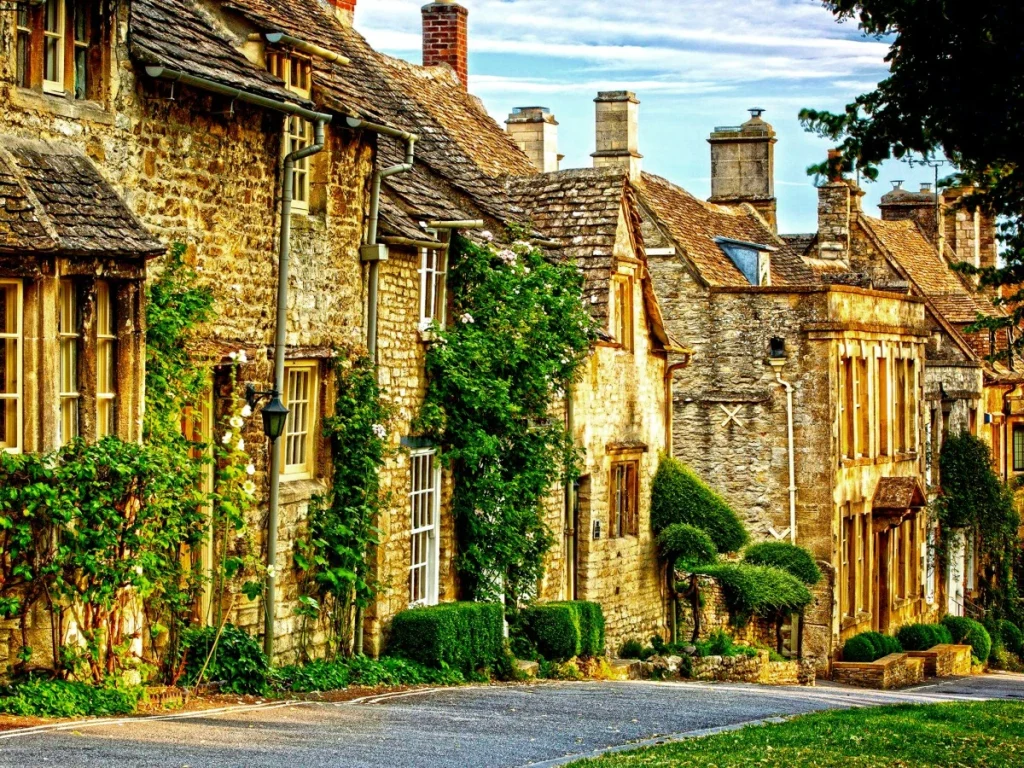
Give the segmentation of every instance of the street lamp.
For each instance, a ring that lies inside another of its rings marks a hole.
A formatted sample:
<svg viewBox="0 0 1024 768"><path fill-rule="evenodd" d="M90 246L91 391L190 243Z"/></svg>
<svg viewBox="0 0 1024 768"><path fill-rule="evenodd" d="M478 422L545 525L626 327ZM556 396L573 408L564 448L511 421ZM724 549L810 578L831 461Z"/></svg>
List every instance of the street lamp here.
<svg viewBox="0 0 1024 768"><path fill-rule="evenodd" d="M258 407L260 401L265 398L269 398L267 405L262 408L261 413L265 434L272 443L282 436L284 432L289 411L282 403L276 390L258 392L253 384L248 384L246 388L245 399L250 408L254 410Z"/></svg>

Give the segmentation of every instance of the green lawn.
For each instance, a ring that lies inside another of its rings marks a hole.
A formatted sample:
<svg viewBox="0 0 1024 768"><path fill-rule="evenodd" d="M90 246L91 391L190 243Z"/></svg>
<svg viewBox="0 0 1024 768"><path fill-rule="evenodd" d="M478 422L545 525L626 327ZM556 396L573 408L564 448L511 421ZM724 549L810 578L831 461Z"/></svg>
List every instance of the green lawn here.
<svg viewBox="0 0 1024 768"><path fill-rule="evenodd" d="M801 768L805 766L931 768L935 766L961 766L972 768L1024 766L1024 704L1012 702L982 702L918 706L909 705L830 712L802 716L781 724L745 728L738 731L605 756L601 758L573 763L571 768L734 768Z"/></svg>

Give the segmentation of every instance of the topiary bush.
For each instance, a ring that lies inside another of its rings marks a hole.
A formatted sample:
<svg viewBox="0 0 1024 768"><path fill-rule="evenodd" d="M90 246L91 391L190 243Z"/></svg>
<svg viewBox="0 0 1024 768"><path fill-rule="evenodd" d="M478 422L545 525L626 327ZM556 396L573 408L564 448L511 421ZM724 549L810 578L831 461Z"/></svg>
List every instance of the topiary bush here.
<svg viewBox="0 0 1024 768"><path fill-rule="evenodd" d="M185 680L190 685L206 682L220 682L222 691L239 694L263 694L267 687L269 664L258 641L243 630L231 624L225 624L218 637L218 627L206 627L188 628L183 632L181 641L186 663Z"/></svg>
<svg viewBox="0 0 1024 768"><path fill-rule="evenodd" d="M699 572L716 578L722 586L728 609L734 624L741 625L746 623L753 614L775 619L783 613L800 611L812 601L812 594L801 581L788 572L775 567L750 565L742 563L726 563L698 568Z"/></svg>
<svg viewBox="0 0 1024 768"><path fill-rule="evenodd" d="M950 631L953 642L971 645L973 649L973 655L982 663L987 661L991 652L992 644L992 639L985 627L975 620L965 617L947 616L941 621Z"/></svg>
<svg viewBox="0 0 1024 768"><path fill-rule="evenodd" d="M727 503L686 466L672 457L665 455L661 460L652 485L651 520L652 529L657 535L672 525L678 523L688 524L706 531L720 553L736 552L748 542L748 535L739 517Z"/></svg>
<svg viewBox="0 0 1024 768"><path fill-rule="evenodd" d="M822 578L822 574L809 551L799 546L786 542L777 542L769 541L751 545L744 551L743 560L753 565L773 566L787 571L807 585L812 586L820 582Z"/></svg>
<svg viewBox="0 0 1024 768"><path fill-rule="evenodd" d="M408 609L397 614L392 620L386 654L406 658L437 669L453 668L469 676L479 670L499 667L508 661L504 641L504 610L500 604L461 602Z"/></svg>
<svg viewBox="0 0 1024 768"><path fill-rule="evenodd" d="M715 543L706 531L686 523L675 523L666 527L657 537L657 544L660 554L669 564L671 568L679 567L688 570L698 565L715 563L718 554Z"/></svg>
<svg viewBox="0 0 1024 768"><path fill-rule="evenodd" d="M848 639L844 645L842 653L843 661L852 662L872 662L894 653L899 653L903 650L898 640L891 636L872 631L860 633Z"/></svg>
<svg viewBox="0 0 1024 768"><path fill-rule="evenodd" d="M938 624L929 624L919 623L902 627L897 634L898 641L905 651L922 651L927 650L937 645L951 642L950 634L947 628Z"/></svg>
<svg viewBox="0 0 1024 768"><path fill-rule="evenodd" d="M522 608L515 622L514 633L543 658L549 661L565 661L574 657L594 657L604 654L604 617L600 604L586 601L567 601L536 604Z"/></svg>
<svg viewBox="0 0 1024 768"><path fill-rule="evenodd" d="M1018 626L1009 620L1004 619L999 622L999 631L1003 644L1007 650L1020 657L1024 651L1024 634Z"/></svg>

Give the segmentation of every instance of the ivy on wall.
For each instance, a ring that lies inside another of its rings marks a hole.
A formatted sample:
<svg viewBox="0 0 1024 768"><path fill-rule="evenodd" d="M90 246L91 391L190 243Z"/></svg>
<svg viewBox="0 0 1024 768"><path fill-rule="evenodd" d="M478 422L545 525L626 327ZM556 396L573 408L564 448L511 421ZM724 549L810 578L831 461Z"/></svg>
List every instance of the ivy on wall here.
<svg viewBox="0 0 1024 768"><path fill-rule="evenodd" d="M464 597L479 600L505 599L511 603L530 598L543 572L544 558L553 541L544 519L543 505L558 480L570 480L576 469L576 454L562 419L552 417L552 407L571 386L596 336L596 324L582 302L583 277L574 263L550 260L524 240L517 240L508 245L478 244L457 236L452 245L448 275L451 319L446 328L434 328L437 340L427 352L428 392L418 421L426 435L437 441L446 464L455 470L453 509L458 539L457 565Z"/></svg>

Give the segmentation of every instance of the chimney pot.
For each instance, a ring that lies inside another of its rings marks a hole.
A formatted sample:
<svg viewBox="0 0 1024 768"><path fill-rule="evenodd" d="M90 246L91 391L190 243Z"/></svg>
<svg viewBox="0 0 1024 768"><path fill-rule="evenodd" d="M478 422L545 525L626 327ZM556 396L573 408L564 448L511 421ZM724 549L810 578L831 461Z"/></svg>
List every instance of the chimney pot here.
<svg viewBox="0 0 1024 768"><path fill-rule="evenodd" d="M752 117L743 125L716 127L708 140L711 147L711 202L727 204L748 203L755 207L773 229L777 229L777 206L774 190L774 146L777 141L773 127L761 118L765 108L756 107L748 109Z"/></svg>
<svg viewBox="0 0 1024 768"><path fill-rule="evenodd" d="M932 193L932 187L931 183L921 183L921 193Z"/></svg>
<svg viewBox="0 0 1024 768"><path fill-rule="evenodd" d="M452 0L437 0L422 7L423 39L423 65L428 67L446 64L452 67L464 89L468 89L468 10Z"/></svg>

